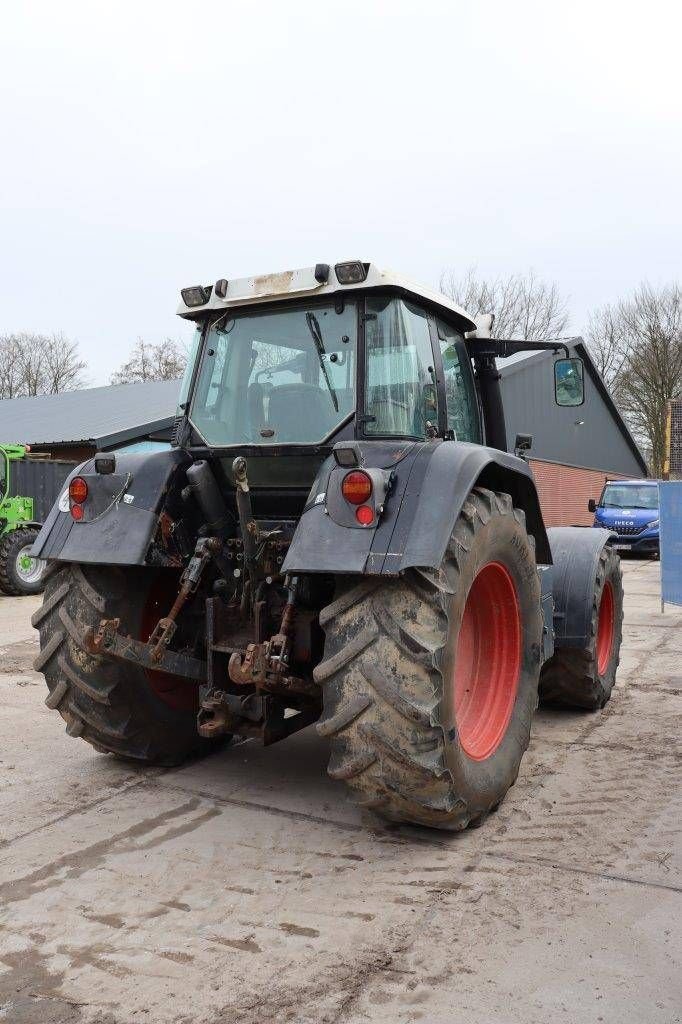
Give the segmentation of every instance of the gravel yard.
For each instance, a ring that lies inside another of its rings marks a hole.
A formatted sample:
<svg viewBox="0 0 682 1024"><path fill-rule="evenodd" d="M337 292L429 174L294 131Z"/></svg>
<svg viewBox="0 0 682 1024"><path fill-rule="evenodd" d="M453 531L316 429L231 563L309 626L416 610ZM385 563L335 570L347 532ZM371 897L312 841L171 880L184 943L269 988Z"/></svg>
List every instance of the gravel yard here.
<svg viewBox="0 0 682 1024"><path fill-rule="evenodd" d="M629 561L624 563L626 608L622 663L612 701L598 714L540 711L517 784L499 809L477 830L454 835L407 827L390 828L360 813L325 773L327 745L311 728L270 749L242 743L179 769L135 769L66 736L60 716L44 708L44 681L30 669L38 645L28 619L39 600L1 597L2 673L0 677L0 1022L45 1024L216 1024L408 1022L475 1024L545 1024L549 1021L666 1024L682 1019L680 738L682 734L682 608L660 613L658 563Z"/></svg>

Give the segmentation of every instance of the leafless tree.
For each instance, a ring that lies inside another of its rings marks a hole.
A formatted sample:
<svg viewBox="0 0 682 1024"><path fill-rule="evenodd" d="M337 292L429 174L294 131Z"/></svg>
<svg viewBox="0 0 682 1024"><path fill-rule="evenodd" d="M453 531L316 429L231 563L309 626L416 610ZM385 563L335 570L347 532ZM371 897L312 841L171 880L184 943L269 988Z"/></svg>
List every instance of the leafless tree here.
<svg viewBox="0 0 682 1024"><path fill-rule="evenodd" d="M82 388L86 382L85 376L86 364L80 357L77 343L71 341L62 334L44 335L28 332L0 336L0 398L11 398L51 394Z"/></svg>
<svg viewBox="0 0 682 1024"><path fill-rule="evenodd" d="M139 338L128 361L121 366L111 377L111 384L123 384L147 381L170 380L180 378L184 370L187 358L185 350L177 341L167 338L164 342L156 344L147 342Z"/></svg>
<svg viewBox="0 0 682 1024"><path fill-rule="evenodd" d="M43 369L43 385L45 393L57 393L79 389L87 383L84 375L87 368L86 364L80 357L77 343L71 341L61 333L56 333L49 337L44 348Z"/></svg>
<svg viewBox="0 0 682 1024"><path fill-rule="evenodd" d="M592 312L589 317L586 340L591 355L600 373L615 400L620 404L622 400L621 389L625 372L628 367L633 345L635 340L626 329L619 304L613 305L608 304Z"/></svg>
<svg viewBox="0 0 682 1024"><path fill-rule="evenodd" d="M618 307L620 326L629 347L629 354L619 382L619 397L636 437L643 438L651 454L651 470L654 476L661 476L665 459L667 402L682 395L682 287L676 283L656 289L647 284L640 285L631 298L620 303Z"/></svg>
<svg viewBox="0 0 682 1024"><path fill-rule="evenodd" d="M441 290L473 316L483 313L495 313L494 336L505 339L513 338L539 341L557 338L564 334L569 324L569 317L565 301L555 284L547 284L536 277L533 271L526 273L488 279L483 279L478 276L475 268L471 267L461 277L454 271L445 271L441 277Z"/></svg>

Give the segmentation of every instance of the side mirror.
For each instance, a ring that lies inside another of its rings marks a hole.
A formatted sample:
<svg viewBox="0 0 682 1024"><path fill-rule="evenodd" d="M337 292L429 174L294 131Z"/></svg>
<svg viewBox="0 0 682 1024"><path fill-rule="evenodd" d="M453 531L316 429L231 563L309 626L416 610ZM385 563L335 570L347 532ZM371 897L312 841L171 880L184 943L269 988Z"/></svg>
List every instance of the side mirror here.
<svg viewBox="0 0 682 1024"><path fill-rule="evenodd" d="M533 435L520 433L516 435L514 450L515 450L515 455L520 458L525 458L525 453L529 451L532 447L533 441Z"/></svg>
<svg viewBox="0 0 682 1024"><path fill-rule="evenodd" d="M555 400L558 406L567 407L574 407L581 406L584 402L584 369L582 360L578 357L555 360L554 367Z"/></svg>
<svg viewBox="0 0 682 1024"><path fill-rule="evenodd" d="M589 513L595 513L597 507L595 499L589 499L588 501L588 505L587 505Z"/></svg>

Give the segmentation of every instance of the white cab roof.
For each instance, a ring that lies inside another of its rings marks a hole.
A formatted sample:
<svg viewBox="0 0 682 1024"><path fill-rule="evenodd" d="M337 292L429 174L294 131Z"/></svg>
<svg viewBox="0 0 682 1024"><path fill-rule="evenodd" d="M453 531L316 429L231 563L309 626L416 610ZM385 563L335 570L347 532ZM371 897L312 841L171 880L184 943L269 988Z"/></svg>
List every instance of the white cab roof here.
<svg viewBox="0 0 682 1024"><path fill-rule="evenodd" d="M344 292L365 291L384 288L400 290L441 309L446 316L455 315L462 330L474 330L476 325L472 318L460 307L443 294L433 291L397 273L381 270L373 264L364 264L368 268L365 282L352 285L339 285L333 265L330 265L328 281L320 283L315 279L315 267L310 267L238 279L229 280L225 297L220 298L213 287L208 301L200 306L189 307L182 301L177 311L180 316L192 319L207 311L217 312L234 307L242 307L258 303L279 302L301 298L339 294Z"/></svg>

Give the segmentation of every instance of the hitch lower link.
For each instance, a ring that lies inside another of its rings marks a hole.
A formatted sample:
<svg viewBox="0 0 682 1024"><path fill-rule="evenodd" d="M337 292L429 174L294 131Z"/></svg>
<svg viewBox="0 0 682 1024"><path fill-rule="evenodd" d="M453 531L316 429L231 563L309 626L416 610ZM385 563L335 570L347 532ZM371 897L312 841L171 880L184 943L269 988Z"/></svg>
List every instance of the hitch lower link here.
<svg viewBox="0 0 682 1024"><path fill-rule="evenodd" d="M199 538L196 545L194 554L182 575L178 594L167 616L160 619L146 643L151 650L150 657L153 662L160 663L177 629L177 618L188 599L196 591L205 568L209 561L222 550L222 543L217 537Z"/></svg>

